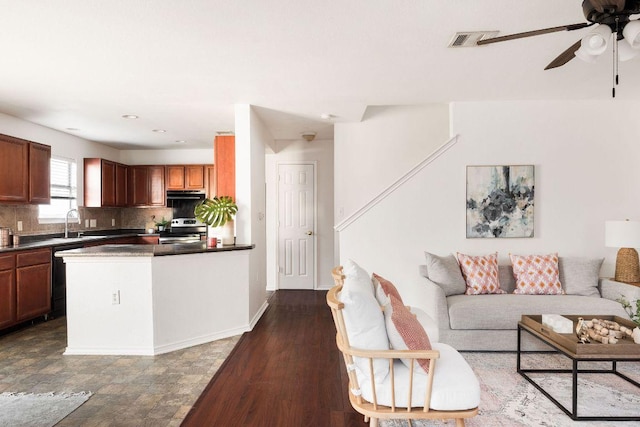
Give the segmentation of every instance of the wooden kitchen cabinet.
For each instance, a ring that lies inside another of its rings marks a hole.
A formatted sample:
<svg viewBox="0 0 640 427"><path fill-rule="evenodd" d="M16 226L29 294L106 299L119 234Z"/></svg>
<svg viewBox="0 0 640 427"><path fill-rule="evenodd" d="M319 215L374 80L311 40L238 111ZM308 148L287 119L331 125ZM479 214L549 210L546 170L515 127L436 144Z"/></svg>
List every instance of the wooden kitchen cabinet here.
<svg viewBox="0 0 640 427"><path fill-rule="evenodd" d="M149 203L149 170L147 166L130 166L128 170L128 191L127 193L129 206L147 206Z"/></svg>
<svg viewBox="0 0 640 427"><path fill-rule="evenodd" d="M165 166L149 166L149 173L150 193L149 206L166 206L165 181Z"/></svg>
<svg viewBox="0 0 640 427"><path fill-rule="evenodd" d="M215 165L206 165L205 170L206 188L205 186L206 196L211 199L216 196L216 184Z"/></svg>
<svg viewBox="0 0 640 427"><path fill-rule="evenodd" d="M157 166L138 165L129 167L128 180L128 206L165 206L165 185L164 187L165 173L164 166Z"/></svg>
<svg viewBox="0 0 640 427"><path fill-rule="evenodd" d="M127 166L122 164L107 160L98 158L84 158L84 202L86 207L107 207L126 206L127 194Z"/></svg>
<svg viewBox="0 0 640 427"><path fill-rule="evenodd" d="M0 329L8 327L15 323L16 315L15 278L15 254L7 254L5 255L0 255Z"/></svg>
<svg viewBox="0 0 640 427"><path fill-rule="evenodd" d="M204 190L206 185L205 172L205 165L166 165L166 190Z"/></svg>
<svg viewBox="0 0 640 427"><path fill-rule="evenodd" d="M27 251L21 251L16 254L16 320L19 322L32 319L39 316L48 314L51 310L51 248L42 249Z"/></svg>
<svg viewBox="0 0 640 427"><path fill-rule="evenodd" d="M50 313L51 309L51 248L45 248L0 254L0 330Z"/></svg>
<svg viewBox="0 0 640 427"><path fill-rule="evenodd" d="M127 206L127 183L128 167L122 164L116 163L115 166L115 206L119 207L123 207Z"/></svg>
<svg viewBox="0 0 640 427"><path fill-rule="evenodd" d="M50 167L51 147L46 145L4 135L0 135L0 202L46 204L50 203Z"/></svg>
<svg viewBox="0 0 640 427"><path fill-rule="evenodd" d="M29 147L29 202L33 204L50 204L50 171L51 147L46 145L32 142Z"/></svg>
<svg viewBox="0 0 640 427"><path fill-rule="evenodd" d="M236 202L235 191L235 136L231 135L225 135L223 136L216 136L214 146L216 173L216 196L230 196Z"/></svg>

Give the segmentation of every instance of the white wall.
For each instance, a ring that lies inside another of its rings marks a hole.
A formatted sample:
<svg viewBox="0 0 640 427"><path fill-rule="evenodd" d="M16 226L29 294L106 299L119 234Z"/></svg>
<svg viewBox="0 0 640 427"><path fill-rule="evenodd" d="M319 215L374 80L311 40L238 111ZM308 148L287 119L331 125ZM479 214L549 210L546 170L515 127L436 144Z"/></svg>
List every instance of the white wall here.
<svg viewBox="0 0 640 427"><path fill-rule="evenodd" d="M78 167L78 204L83 205L83 158L88 157L99 157L114 161L120 161L120 152L116 149L49 128L29 122L4 114L0 113L0 133L51 146L52 152L52 156L57 156L75 159Z"/></svg>
<svg viewBox="0 0 640 427"><path fill-rule="evenodd" d="M120 152L120 162L129 165L150 165L157 164L161 165L168 164L210 164L214 163L214 157L213 140L210 149L181 149L159 150L124 150Z"/></svg>
<svg viewBox="0 0 640 427"><path fill-rule="evenodd" d="M447 141L449 136L449 107L445 104L431 104L420 106L369 107L360 123L337 123L334 128L334 142L336 146L335 161L335 219L339 222L364 205L376 196L390 184L430 154L440 145Z"/></svg>
<svg viewBox="0 0 640 427"><path fill-rule="evenodd" d="M236 182L236 200L238 207L238 212L235 219L237 243L255 244L255 248L251 250L249 279L250 283L249 308L250 317L259 312L266 300L266 250L265 191L265 149L273 140L266 127L248 104L236 104L235 109L235 128Z"/></svg>
<svg viewBox="0 0 640 427"><path fill-rule="evenodd" d="M276 141L274 147L274 153L266 155L267 201L266 205L267 215L267 290L277 290L278 274L278 262L277 258L278 246L278 165L282 163L290 164L295 163L315 162L317 179L316 183L317 215L316 233L317 253L317 279L316 288L326 288L332 286L331 270L335 264L334 253L333 209L334 177L333 140L315 140L310 143L303 140L295 141Z"/></svg>
<svg viewBox="0 0 640 427"><path fill-rule="evenodd" d="M423 251L445 254L457 251L480 255L498 250L501 263L506 263L509 252L522 254L558 252L562 256L606 257L602 275L612 275L616 249L604 247L604 222L609 219L640 219L639 189L640 171L636 166L640 158L640 125L635 115L640 103L611 101L501 102L455 103L451 109L451 132L460 136L457 144L386 199L340 233L341 260L351 258L370 271L375 271L395 282L410 304L422 306L418 267L423 261ZM535 237L527 239L465 239L465 207L466 165L535 164L536 193L535 198ZM336 181L336 193L354 194L359 187L348 180ZM388 150L388 138L367 139L371 152ZM409 153L418 136L398 141L397 151ZM336 159L342 155L342 149L349 141L337 140L341 133L336 131ZM353 160L349 165L340 165L350 170L360 163ZM399 120L396 126L405 126Z"/></svg>

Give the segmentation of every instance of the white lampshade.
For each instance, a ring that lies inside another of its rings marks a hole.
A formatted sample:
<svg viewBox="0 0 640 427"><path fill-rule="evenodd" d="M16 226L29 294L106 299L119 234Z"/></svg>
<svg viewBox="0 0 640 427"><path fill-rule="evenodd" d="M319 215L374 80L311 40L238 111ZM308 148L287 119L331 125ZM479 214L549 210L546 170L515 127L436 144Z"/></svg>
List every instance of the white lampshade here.
<svg viewBox="0 0 640 427"><path fill-rule="evenodd" d="M581 46L578 50L574 52L575 56L584 61L588 63L595 63L597 58L597 56L587 53L585 49Z"/></svg>
<svg viewBox="0 0 640 427"><path fill-rule="evenodd" d="M630 47L636 49L640 49L640 21L632 21L628 22L623 30L623 34L624 38Z"/></svg>
<svg viewBox="0 0 640 427"><path fill-rule="evenodd" d="M582 38L581 45L581 49L584 48L586 53L593 55L601 55L606 49L612 33L610 28L606 25L599 25L591 30L586 36Z"/></svg>
<svg viewBox="0 0 640 427"><path fill-rule="evenodd" d="M636 248L640 247L640 221L627 221L605 221L605 246L609 247L626 248Z"/></svg>
<svg viewBox="0 0 640 427"><path fill-rule="evenodd" d="M640 48L636 49L631 47L625 42L618 42L618 57L620 61L626 61L631 59L637 56L640 52Z"/></svg>

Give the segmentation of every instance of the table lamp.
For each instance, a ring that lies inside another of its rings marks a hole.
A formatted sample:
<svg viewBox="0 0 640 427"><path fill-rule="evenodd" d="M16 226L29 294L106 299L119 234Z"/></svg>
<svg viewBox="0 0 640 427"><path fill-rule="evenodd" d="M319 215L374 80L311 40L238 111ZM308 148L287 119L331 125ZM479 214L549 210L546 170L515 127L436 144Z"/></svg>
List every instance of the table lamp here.
<svg viewBox="0 0 640 427"><path fill-rule="evenodd" d="M605 221L605 246L610 247L616 247L620 248L617 254L614 280L619 282L632 283L640 282L640 267L638 253L635 248L640 247L640 222L627 220L623 221Z"/></svg>

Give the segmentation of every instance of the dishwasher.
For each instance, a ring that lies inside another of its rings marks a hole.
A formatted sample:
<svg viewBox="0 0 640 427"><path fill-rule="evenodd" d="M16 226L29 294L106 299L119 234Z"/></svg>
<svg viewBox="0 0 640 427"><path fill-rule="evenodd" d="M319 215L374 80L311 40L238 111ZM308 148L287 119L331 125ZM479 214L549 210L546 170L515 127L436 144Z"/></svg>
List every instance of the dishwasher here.
<svg viewBox="0 0 640 427"><path fill-rule="evenodd" d="M85 247L83 243L71 243L58 246L54 246L52 252L52 278L51 282L52 286L51 299L51 316L55 318L66 315L66 267L64 263L63 258L54 256L56 253L61 251Z"/></svg>

